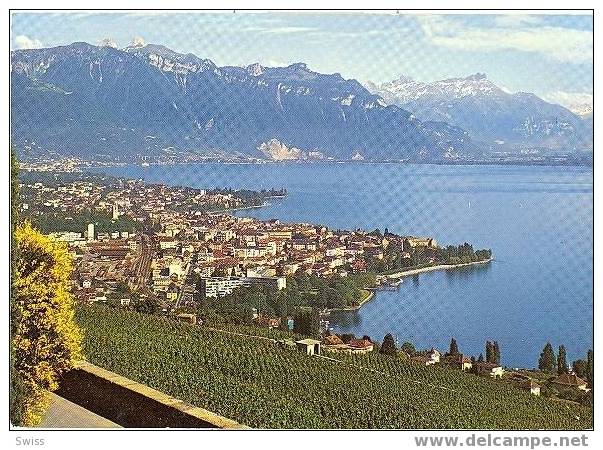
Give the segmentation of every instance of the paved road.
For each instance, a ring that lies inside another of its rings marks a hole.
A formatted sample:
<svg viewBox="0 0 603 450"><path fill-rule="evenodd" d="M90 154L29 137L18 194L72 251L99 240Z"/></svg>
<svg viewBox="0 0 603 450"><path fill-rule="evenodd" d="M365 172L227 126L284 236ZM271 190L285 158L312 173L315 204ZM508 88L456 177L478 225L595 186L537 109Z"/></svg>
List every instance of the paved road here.
<svg viewBox="0 0 603 450"><path fill-rule="evenodd" d="M41 428L121 428L119 425L57 395L51 392L51 404L42 422L38 427Z"/></svg>

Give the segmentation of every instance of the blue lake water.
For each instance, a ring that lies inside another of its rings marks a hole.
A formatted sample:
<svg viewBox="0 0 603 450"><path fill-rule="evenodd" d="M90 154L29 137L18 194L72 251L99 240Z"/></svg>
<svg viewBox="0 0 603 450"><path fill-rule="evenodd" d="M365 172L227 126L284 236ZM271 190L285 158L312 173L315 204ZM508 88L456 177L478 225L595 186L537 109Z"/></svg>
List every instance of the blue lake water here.
<svg viewBox="0 0 603 450"><path fill-rule="evenodd" d="M593 271L593 170L586 167L460 166L382 164L305 164L285 163L259 165L199 164L149 167L131 166L103 169L107 173L175 185L186 185L204 188L225 187L257 189L286 187L290 193L285 199L274 199L268 207L236 212L240 215L324 224L334 228L388 229L392 232L435 237L440 244L472 243L475 248L492 248L496 260L488 266L428 273L406 278L397 292L380 292L359 311L333 314L330 320L337 331L369 336L379 341L390 331L400 343L410 339L417 348L435 347L446 350L451 337L455 337L462 352L476 355L483 351L485 340L498 340L504 365L534 367L544 344L549 340L554 346L565 345L570 359L581 357L592 347Z"/></svg>

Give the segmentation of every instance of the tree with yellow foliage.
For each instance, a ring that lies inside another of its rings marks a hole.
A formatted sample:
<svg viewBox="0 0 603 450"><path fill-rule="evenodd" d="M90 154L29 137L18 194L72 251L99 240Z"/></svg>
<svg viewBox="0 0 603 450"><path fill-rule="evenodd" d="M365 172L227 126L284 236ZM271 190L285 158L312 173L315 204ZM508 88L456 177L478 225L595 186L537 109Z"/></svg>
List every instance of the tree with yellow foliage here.
<svg viewBox="0 0 603 450"><path fill-rule="evenodd" d="M14 300L16 291L14 286L15 276L15 265L19 258L14 239L14 232L18 222L19 216L19 185L18 181L19 163L13 147L11 146L10 170L11 176L11 230L10 249L11 271L10 296L10 339L11 343L10 350L10 379L9 402L10 419L13 424L21 424L23 415L23 384L19 373L15 368L14 348L12 345L13 338L15 334L15 324L19 321L18 310L15 306Z"/></svg>
<svg viewBox="0 0 603 450"><path fill-rule="evenodd" d="M14 231L14 242L19 257L13 261L13 278L12 339L13 363L19 379L21 403L19 416L11 418L14 425L33 426L40 422L49 403L49 392L57 389L59 376L72 367L74 362L81 358L81 345L82 335L74 320L74 299L70 291L70 277L72 270L72 261L65 245L43 235L32 227L27 221L16 227Z"/></svg>

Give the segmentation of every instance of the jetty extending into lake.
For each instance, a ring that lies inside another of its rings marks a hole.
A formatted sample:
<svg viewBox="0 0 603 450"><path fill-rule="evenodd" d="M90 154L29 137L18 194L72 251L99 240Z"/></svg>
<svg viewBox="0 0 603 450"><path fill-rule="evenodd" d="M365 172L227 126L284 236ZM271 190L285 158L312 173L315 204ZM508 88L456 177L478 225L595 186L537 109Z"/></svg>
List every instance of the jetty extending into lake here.
<svg viewBox="0 0 603 450"><path fill-rule="evenodd" d="M467 263L451 264L441 264L413 269L404 270L394 273L385 275L381 275L386 283L390 283L394 280L396 280L404 277L437 270L447 270L470 266L490 263L494 259L493 257L486 259Z"/></svg>

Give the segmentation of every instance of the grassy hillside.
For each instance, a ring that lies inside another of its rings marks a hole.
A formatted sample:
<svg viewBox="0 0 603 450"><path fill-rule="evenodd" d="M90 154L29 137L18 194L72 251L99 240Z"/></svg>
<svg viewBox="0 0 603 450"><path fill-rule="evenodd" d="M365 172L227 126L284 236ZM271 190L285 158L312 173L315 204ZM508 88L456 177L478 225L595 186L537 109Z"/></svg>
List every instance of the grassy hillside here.
<svg viewBox="0 0 603 450"><path fill-rule="evenodd" d="M163 318L103 307L82 307L77 314L77 320L85 329L85 353L91 362L184 400L253 427L268 428L359 428L581 429L592 428L592 413L587 408L535 397L499 382L481 378L451 369L416 366L396 358L376 354L356 357L338 357L342 362L306 356L295 350L283 348L267 339L257 339L218 332L179 323Z"/></svg>

